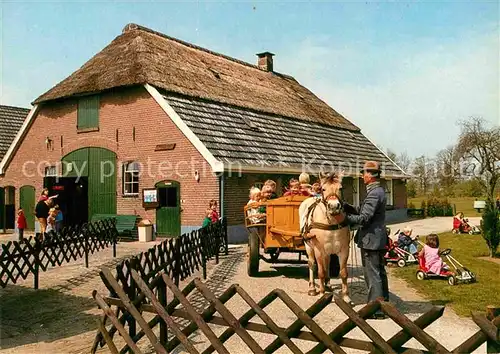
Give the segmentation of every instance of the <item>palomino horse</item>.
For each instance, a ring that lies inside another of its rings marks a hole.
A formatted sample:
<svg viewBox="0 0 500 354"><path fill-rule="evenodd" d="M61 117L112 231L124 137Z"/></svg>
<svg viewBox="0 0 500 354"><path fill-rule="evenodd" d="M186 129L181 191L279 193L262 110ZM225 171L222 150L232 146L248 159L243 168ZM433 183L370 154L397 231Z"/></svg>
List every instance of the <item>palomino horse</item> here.
<svg viewBox="0 0 500 354"><path fill-rule="evenodd" d="M308 258L309 272L309 288L308 295L314 296L318 294L315 287L314 268L315 263L317 264L319 281L319 289L320 293L324 293L329 281L329 271L330 255L335 254L339 256L340 268L340 274L342 281L342 296L344 301L351 303L348 292L347 279L348 274L347 269L347 263L349 255L350 237L349 229L345 223L345 217L339 195L339 191L341 187L342 173L331 173L325 174L319 173L320 181L322 188L322 193L321 198L309 198L303 201L299 207L300 229L303 237Z"/></svg>

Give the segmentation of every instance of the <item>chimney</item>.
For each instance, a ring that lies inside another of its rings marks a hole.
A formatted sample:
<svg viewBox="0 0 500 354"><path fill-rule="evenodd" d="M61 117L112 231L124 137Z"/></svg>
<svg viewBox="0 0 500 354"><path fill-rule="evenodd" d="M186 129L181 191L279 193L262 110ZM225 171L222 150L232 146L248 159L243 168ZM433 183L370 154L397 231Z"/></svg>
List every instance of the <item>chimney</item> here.
<svg viewBox="0 0 500 354"><path fill-rule="evenodd" d="M266 71L272 72L273 70L273 58L274 54L269 52L262 52L264 53L259 53L257 54L258 58L258 64L257 62L258 67Z"/></svg>

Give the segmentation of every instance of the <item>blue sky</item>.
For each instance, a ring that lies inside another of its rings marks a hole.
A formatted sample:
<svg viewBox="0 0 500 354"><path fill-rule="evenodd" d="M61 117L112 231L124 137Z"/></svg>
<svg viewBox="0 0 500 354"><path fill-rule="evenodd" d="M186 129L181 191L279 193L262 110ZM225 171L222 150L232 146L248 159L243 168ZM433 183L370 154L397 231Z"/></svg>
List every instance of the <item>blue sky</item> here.
<svg viewBox="0 0 500 354"><path fill-rule="evenodd" d="M335 2L230 2L157 2L153 1L115 2L71 2L3 1L1 5L1 104L30 107L30 102L69 75L116 37L127 23L134 22L181 39L252 63L256 62L255 52L268 51L275 53L275 70L292 76L361 128L364 133L379 146L414 156L434 153L452 143L459 132L456 121L472 116L482 116L493 124L500 124L500 58L499 1L478 2L424 1L390 2L351 1Z"/></svg>

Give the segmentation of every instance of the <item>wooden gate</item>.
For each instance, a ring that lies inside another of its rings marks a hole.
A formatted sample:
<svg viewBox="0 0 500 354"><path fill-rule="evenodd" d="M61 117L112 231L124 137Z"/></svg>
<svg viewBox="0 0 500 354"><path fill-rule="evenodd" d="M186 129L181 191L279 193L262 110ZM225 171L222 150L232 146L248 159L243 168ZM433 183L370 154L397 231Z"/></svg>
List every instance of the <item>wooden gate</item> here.
<svg viewBox="0 0 500 354"><path fill-rule="evenodd" d="M451 353L423 330L443 315L444 307L436 306L413 321L402 314L392 304L382 301L374 301L356 311L340 298L328 293L324 295L305 311L281 289L275 289L258 302L251 298L248 293L237 284L230 286L219 298L197 277L181 291L165 272L146 284L137 271L131 270L131 276L143 295L140 301L131 301L110 271L102 270L106 280L113 290L115 297L103 297L94 290L93 297L108 319L113 323L112 331L108 331L103 320L99 321L99 330L112 353L124 353L128 351L135 353L143 353L138 343L141 338L146 337L156 353L169 353L182 344L184 350L190 353L211 353L215 351L230 354L224 343L236 334L241 338L248 349L255 353L274 353L285 345L292 354L304 353L293 339L316 343L307 353L322 353L328 350L335 353L345 353L344 348L348 348L377 353L395 353L399 352L414 353ZM500 349L498 333L500 326L500 315L493 312L489 318L483 314L474 313L472 317L480 329L451 352L455 353L472 352L487 340L489 350ZM333 301L349 317L329 334L325 332L313 318ZM380 309L402 329L386 341L365 321ZM263 310L275 301L281 301L295 314L296 320L286 328L281 327ZM132 337L121 322L116 316L112 306L127 312L143 329ZM241 317L236 318L224 304L237 295L250 307ZM195 289L210 303L200 314L187 298ZM258 332L276 336L274 340L264 348L248 332ZM158 298L149 287L148 283L157 285L160 280L175 296L167 305L165 295L167 291L157 288ZM198 330L204 334L211 344L208 348L200 348L200 339L193 341L188 337ZM346 337L354 328L359 328L370 340L360 340ZM427 349L422 351L404 346L413 337ZM226 327L223 333L217 336L209 324ZM160 324L160 339L154 332L154 328ZM179 324L180 320L187 320L188 324L182 329ZM174 336L169 339L166 332L167 325ZM259 317L263 324L251 320L256 316ZM113 336L117 329L121 337ZM117 346L118 342L122 342L120 351ZM146 320L148 314L155 317Z"/></svg>
<svg viewBox="0 0 500 354"><path fill-rule="evenodd" d="M31 186L22 186L20 189L20 206L24 211L26 217L27 225L27 230L33 230L35 223L35 214L34 216L36 202L35 195L35 187Z"/></svg>

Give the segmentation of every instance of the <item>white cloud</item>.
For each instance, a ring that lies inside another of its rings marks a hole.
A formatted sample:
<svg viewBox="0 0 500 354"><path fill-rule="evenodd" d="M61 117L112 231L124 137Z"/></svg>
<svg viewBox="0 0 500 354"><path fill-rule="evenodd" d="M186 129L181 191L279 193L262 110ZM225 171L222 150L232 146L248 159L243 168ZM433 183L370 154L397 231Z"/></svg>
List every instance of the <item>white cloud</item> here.
<svg viewBox="0 0 500 354"><path fill-rule="evenodd" d="M494 30L493 34L474 35L459 42L440 44L424 41L384 48L363 48L355 44L350 48L334 48L325 41L309 40L299 44L281 59L283 71L291 73L303 84L362 129L364 133L378 144L397 152L407 151L410 155L433 154L454 142L460 130L456 121L475 115L483 117L496 124L500 124L499 97L499 36Z"/></svg>

